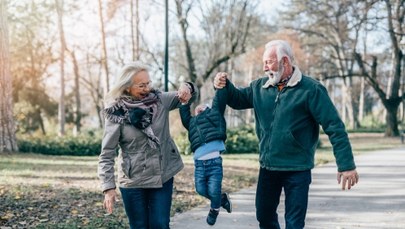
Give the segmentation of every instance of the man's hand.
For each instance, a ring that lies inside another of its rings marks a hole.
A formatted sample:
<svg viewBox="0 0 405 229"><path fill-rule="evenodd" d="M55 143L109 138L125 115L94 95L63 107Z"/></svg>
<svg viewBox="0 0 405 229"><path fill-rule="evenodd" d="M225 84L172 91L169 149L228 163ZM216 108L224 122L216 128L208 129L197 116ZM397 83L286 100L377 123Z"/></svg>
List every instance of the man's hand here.
<svg viewBox="0 0 405 229"><path fill-rule="evenodd" d="M217 89L221 89L226 86L227 73L223 72L218 72L220 73L217 73L214 79L214 87Z"/></svg>
<svg viewBox="0 0 405 229"><path fill-rule="evenodd" d="M347 189L351 189L351 187L358 183L359 179L359 176L356 170L351 170L347 171L339 172L337 174L337 178L338 184L342 184L342 190L345 190L347 185Z"/></svg>
<svg viewBox="0 0 405 229"><path fill-rule="evenodd" d="M191 94L191 90L190 86L186 83L183 83L179 88L177 94L179 99L182 104L184 104L188 103L188 102L192 96Z"/></svg>
<svg viewBox="0 0 405 229"><path fill-rule="evenodd" d="M116 201L116 193L115 189L110 189L104 193L104 201L103 206L107 211L110 214L112 214L114 206L114 204Z"/></svg>

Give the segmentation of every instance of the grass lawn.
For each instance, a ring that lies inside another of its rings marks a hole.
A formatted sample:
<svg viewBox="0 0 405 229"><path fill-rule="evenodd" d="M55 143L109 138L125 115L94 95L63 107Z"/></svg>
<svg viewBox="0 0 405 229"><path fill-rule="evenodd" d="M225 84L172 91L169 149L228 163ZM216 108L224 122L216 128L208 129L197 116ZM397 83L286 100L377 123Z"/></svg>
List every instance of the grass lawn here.
<svg viewBox="0 0 405 229"><path fill-rule="evenodd" d="M128 228L127 220L121 202L117 203L115 211L112 215L107 215L102 207L103 196L99 189L99 182L97 176L97 157L49 156L34 154L18 154L2 155L0 159L0 228L7 228ZM233 192L256 184L258 166L258 154L228 155L224 154L224 173L223 190ZM172 215L184 211L207 201L195 193L193 182L193 162L191 156L183 156L185 167L176 177L173 196ZM401 145L399 138L383 138L381 134L351 134L350 136L355 155L373 150L397 147ZM334 160L330 145L326 137L321 135L322 148L317 151L316 158L317 165Z"/></svg>

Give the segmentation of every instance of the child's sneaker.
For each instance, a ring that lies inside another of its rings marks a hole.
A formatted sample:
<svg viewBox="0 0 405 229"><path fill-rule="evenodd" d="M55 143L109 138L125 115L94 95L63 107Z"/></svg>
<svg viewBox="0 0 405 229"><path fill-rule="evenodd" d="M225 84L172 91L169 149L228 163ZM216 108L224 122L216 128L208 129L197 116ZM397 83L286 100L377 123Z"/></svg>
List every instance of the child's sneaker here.
<svg viewBox="0 0 405 229"><path fill-rule="evenodd" d="M233 212L232 211L232 205L229 195L226 193L222 193L221 196L221 207L222 207L229 213Z"/></svg>
<svg viewBox="0 0 405 229"><path fill-rule="evenodd" d="M211 209L210 210L208 214L207 219L208 220L206 220L209 225L214 225L216 221L217 217L219 213L219 210Z"/></svg>

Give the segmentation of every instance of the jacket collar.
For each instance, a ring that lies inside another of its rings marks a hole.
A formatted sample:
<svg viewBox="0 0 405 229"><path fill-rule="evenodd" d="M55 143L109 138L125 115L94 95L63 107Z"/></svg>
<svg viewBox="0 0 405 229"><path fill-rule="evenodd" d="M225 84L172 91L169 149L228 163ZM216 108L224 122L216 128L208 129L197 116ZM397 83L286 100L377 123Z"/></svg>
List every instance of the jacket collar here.
<svg viewBox="0 0 405 229"><path fill-rule="evenodd" d="M287 84L287 87L293 87L297 85L301 80L302 78L302 74L300 70L297 65L296 67L295 65L293 66L294 70L293 74L292 76Z"/></svg>

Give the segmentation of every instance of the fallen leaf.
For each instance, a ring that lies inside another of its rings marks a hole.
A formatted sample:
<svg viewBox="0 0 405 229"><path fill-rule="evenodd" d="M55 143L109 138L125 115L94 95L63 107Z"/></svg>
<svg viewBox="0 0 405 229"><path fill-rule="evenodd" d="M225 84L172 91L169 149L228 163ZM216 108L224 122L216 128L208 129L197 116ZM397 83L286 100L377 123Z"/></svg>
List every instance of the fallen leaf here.
<svg viewBox="0 0 405 229"><path fill-rule="evenodd" d="M40 219L39 221L42 223L47 222L50 220L48 219Z"/></svg>

